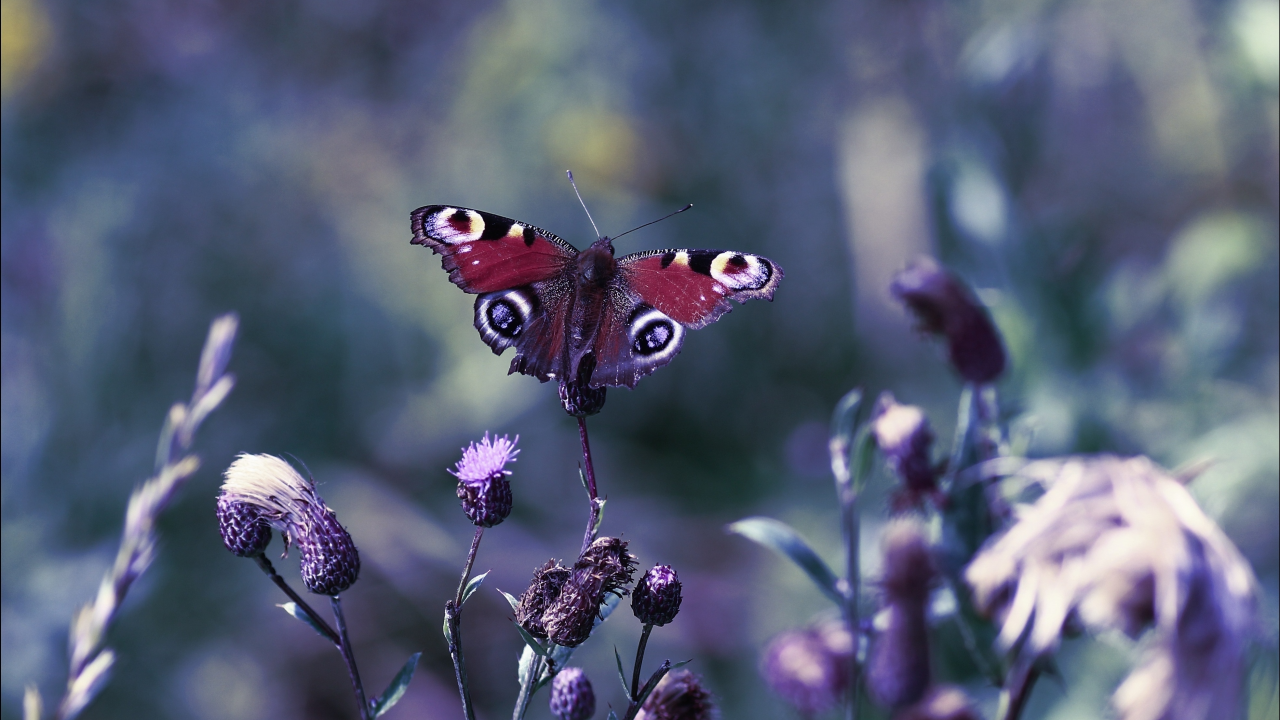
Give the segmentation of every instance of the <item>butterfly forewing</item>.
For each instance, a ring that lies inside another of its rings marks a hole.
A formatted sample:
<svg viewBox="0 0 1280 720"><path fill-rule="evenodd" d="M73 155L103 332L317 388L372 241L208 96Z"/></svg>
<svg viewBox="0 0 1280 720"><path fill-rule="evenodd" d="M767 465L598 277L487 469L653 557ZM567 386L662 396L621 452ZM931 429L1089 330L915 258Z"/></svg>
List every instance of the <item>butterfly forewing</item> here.
<svg viewBox="0 0 1280 720"><path fill-rule="evenodd" d="M450 273L450 280L469 293L489 293L533 284L564 272L566 266L577 253L576 249L557 236L534 226L489 213L460 207L434 205L420 208L412 213L413 244L423 244L442 255L443 268Z"/></svg>
<svg viewBox="0 0 1280 720"><path fill-rule="evenodd" d="M627 255L619 260L619 274L624 277L630 289L646 303L691 329L698 329L714 321L731 309L730 299L742 303L749 299L771 299L783 275L782 269L764 257L731 251L707 250L659 250Z"/></svg>

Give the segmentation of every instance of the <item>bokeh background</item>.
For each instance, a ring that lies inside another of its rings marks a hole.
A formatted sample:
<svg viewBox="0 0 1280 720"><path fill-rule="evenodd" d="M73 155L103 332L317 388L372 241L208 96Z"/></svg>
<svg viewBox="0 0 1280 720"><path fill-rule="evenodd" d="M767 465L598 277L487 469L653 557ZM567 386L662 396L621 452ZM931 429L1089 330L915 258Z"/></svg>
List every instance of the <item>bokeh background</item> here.
<svg viewBox="0 0 1280 720"><path fill-rule="evenodd" d="M602 231L612 235L692 201L695 210L625 238L620 252L662 247L729 248L768 255L787 270L774 303L750 303L688 338L681 357L630 392L616 389L590 427L606 509L603 531L628 538L643 564L674 563L686 585L681 617L653 635L649 658L692 659L730 718L795 717L757 681L758 650L777 631L805 624L826 602L793 567L722 528L746 514L782 517L836 559L837 522L824 447L829 410L855 384L926 407L942 438L952 431L959 385L938 347L919 338L885 291L892 272L918 253L934 253L977 285L1003 331L1014 362L1000 387L1005 412L1034 455L1085 452L1147 453L1168 467L1211 456L1218 462L1191 487L1254 565L1264 591L1262 636L1276 637L1280 463L1278 399L1278 3L1274 0L867 0L813 3L535 0L242 2L3 0L3 718L16 718L25 682L56 699L66 678L66 624L111 562L128 492L150 472L156 435L169 403L188 396L209 319L238 310L243 328L231 366L240 383L196 441L205 466L163 520L160 558L130 596L109 641L121 655L114 678L85 718L352 718L353 700L337 653L273 605L284 600L255 567L221 548L213 510L220 473L238 451L292 453L307 463L363 553L363 578L345 597L362 673L376 692L412 651L425 651L420 671L393 717L452 718L460 713L439 622L471 536L444 468L485 431L520 435L513 517L486 535L476 567L493 573L466 613L467 650L483 718L508 716L521 644L495 587L517 593L545 558L573 556L585 521L575 430L549 385L506 373L509 357L494 357L472 329L471 299L449 284L437 257L409 244L409 211L427 203L460 203L541 225L582 247L594 238L563 173L571 167ZM1095 718L1130 661L1122 645L1077 640L1063 650L1064 684L1040 683L1029 717ZM630 656L640 629L625 611L577 655L605 703L620 707L611 646ZM939 674L992 701L953 648L941 648ZM887 479L872 490L865 534L867 573L876 575L875 540ZM549 718L543 695L529 717ZM276 562L296 579L296 560Z"/></svg>

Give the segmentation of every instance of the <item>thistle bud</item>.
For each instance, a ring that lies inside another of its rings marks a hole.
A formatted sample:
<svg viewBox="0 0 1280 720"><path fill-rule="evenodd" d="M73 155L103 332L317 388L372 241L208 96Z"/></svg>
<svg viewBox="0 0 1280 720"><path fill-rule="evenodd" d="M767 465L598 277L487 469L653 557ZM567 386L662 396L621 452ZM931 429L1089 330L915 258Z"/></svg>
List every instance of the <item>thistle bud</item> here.
<svg viewBox="0 0 1280 720"><path fill-rule="evenodd" d="M584 417L600 413L606 398L606 387L592 388L588 383L597 363L593 353L588 352L579 362L577 371L573 379L562 379L559 385L559 396L564 410L569 414L576 417Z"/></svg>
<svg viewBox="0 0 1280 720"><path fill-rule="evenodd" d="M270 525L262 516L258 508L252 504L236 501L224 494L217 498L217 513L220 532L225 545L229 551L240 557L250 557L261 555L269 544L271 537Z"/></svg>
<svg viewBox="0 0 1280 720"><path fill-rule="evenodd" d="M571 571L554 560L548 560L542 567L535 571L532 581L520 598L516 613L516 622L535 638L544 639L548 637L543 620L544 614L558 596L570 577Z"/></svg>
<svg viewBox="0 0 1280 720"><path fill-rule="evenodd" d="M782 633L771 641L763 656L760 671L770 688L805 715L814 715L835 707L848 689L853 655L852 637L843 623L827 623L817 627Z"/></svg>
<svg viewBox="0 0 1280 720"><path fill-rule="evenodd" d="M500 523L510 514L512 507L512 493L508 476L512 472L504 468L506 464L514 460L519 451L515 447L518 437L513 442L505 436L491 441L487 432L480 443L472 443L464 449L462 458L450 472L459 480L456 492L466 516L476 525L482 527L492 527Z"/></svg>
<svg viewBox="0 0 1280 720"><path fill-rule="evenodd" d="M884 532L883 549L885 574L880 583L883 594L882 603L888 614L888 626L873 641L868 662L867 683L871 697L880 705L897 708L915 703L923 697L931 682L926 610L932 583L937 573L929 545L917 520L895 520Z"/></svg>
<svg viewBox="0 0 1280 720"><path fill-rule="evenodd" d="M577 667L567 667L559 672L552 680L549 701L551 713L559 720L587 720L595 714L596 702L592 686L584 671Z"/></svg>
<svg viewBox="0 0 1280 720"><path fill-rule="evenodd" d="M668 673L658 684L635 716L635 720L711 720L719 716L711 695L703 686L700 677L685 669L680 669Z"/></svg>
<svg viewBox="0 0 1280 720"><path fill-rule="evenodd" d="M886 457L889 465L902 482L904 499L908 505L918 505L921 496L937 493L937 473L931 461L931 449L935 437L925 414L919 407L897 403L892 393L885 391L879 398L872 430L877 445Z"/></svg>
<svg viewBox="0 0 1280 720"><path fill-rule="evenodd" d="M894 297L905 304L915 315L922 331L943 336L947 339L949 361L966 381L979 384L993 382L1003 371L1007 360L1000 336L986 309L963 282L942 268L932 258L922 257L897 274L891 283L890 290Z"/></svg>
<svg viewBox="0 0 1280 720"><path fill-rule="evenodd" d="M644 624L662 626L672 621L678 613L682 599L682 585L675 570L670 565L656 565L645 574L635 586L632 596L632 609L635 616Z"/></svg>
<svg viewBox="0 0 1280 720"><path fill-rule="evenodd" d="M229 502L250 505L255 508L260 519L281 532L286 544L296 543L300 550L303 581L311 591L318 594L335 595L349 588L358 578L360 567L359 555L353 540L315 490L314 483L304 478L286 461L274 456L242 454L233 462L224 475L223 496Z"/></svg>

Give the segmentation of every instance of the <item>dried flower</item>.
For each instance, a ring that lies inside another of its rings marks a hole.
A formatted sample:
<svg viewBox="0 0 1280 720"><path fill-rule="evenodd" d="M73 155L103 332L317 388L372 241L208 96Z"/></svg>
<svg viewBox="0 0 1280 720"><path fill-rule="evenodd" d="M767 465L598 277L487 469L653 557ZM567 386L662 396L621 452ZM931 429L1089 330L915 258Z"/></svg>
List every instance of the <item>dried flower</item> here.
<svg viewBox="0 0 1280 720"><path fill-rule="evenodd" d="M829 622L811 628L783 633L774 638L766 649L761 663L760 672L772 690L798 709L803 714L812 715L835 707L848 689L853 655L852 637L842 622Z"/></svg>
<svg viewBox="0 0 1280 720"><path fill-rule="evenodd" d="M687 670L681 669L668 673L658 684L636 715L636 720L711 720L719 716L710 693L702 687L700 677Z"/></svg>
<svg viewBox="0 0 1280 720"><path fill-rule="evenodd" d="M891 393L886 391L878 398L875 418L872 425L872 431L878 447L885 455L890 466L903 483L903 502L908 505L918 505L921 497L937 493L937 471L931 461L931 449L935 436L922 409L916 406L899 404Z"/></svg>
<svg viewBox="0 0 1280 720"><path fill-rule="evenodd" d="M516 622L534 637L542 639L547 638L547 633L543 620L544 613L556 599L569 579L571 571L552 559L536 570L530 584L520 598L516 614Z"/></svg>
<svg viewBox="0 0 1280 720"><path fill-rule="evenodd" d="M250 557L263 554L272 537L270 526L255 505L238 502L223 494L217 498L217 512L220 532L227 550L240 557Z"/></svg>
<svg viewBox="0 0 1280 720"><path fill-rule="evenodd" d="M631 582L637 561L627 550L627 542L612 537L602 537L594 541L576 562L569 579L543 615L542 621L548 636L552 641L562 646L575 647L586 640L592 629L600 607L608 593L622 595L626 593L625 586Z"/></svg>
<svg viewBox="0 0 1280 720"><path fill-rule="evenodd" d="M564 379L559 384L559 396L563 409L569 414L576 417L586 417L600 412L606 400L606 387L592 388L588 382L597 364L594 353L588 352L579 362L576 375L573 379Z"/></svg>
<svg viewBox="0 0 1280 720"><path fill-rule="evenodd" d="M882 706L899 708L915 703L923 697L931 681L927 617L927 607L931 586L937 573L929 546L920 523L913 519L900 519L890 523L883 535L884 575L881 581L882 605L888 617L887 627L873 640L867 665L867 684L871 697Z"/></svg>
<svg viewBox="0 0 1280 720"><path fill-rule="evenodd" d="M631 583L637 563L636 557L628 551L628 542L612 537L602 537L595 540L580 557L574 567L575 573L580 571L597 576L602 580L602 592L623 595L627 592L625 587Z"/></svg>
<svg viewBox="0 0 1280 720"><path fill-rule="evenodd" d="M921 331L946 336L950 362L966 381L979 384L993 382L1004 370L1007 361L1000 336L985 308L963 282L937 264L932 258L921 257L895 276L889 289L895 298L907 305L917 318Z"/></svg>
<svg viewBox="0 0 1280 720"><path fill-rule="evenodd" d="M1241 688L1245 648L1256 627L1256 583L1248 563L1221 530L1202 512L1184 486L1145 457L1071 457L1030 463L1018 474L1048 489L1003 536L990 541L965 571L979 610L1003 617L999 639L1004 648L1014 647L1025 634L1024 653L1039 654L1053 650L1068 619L1078 617L1088 629L1119 629L1134 637L1153 624L1156 636L1139 664L1112 697L1122 719L1195 720L1234 716Z"/></svg>
<svg viewBox="0 0 1280 720"><path fill-rule="evenodd" d="M520 451L514 448L519 438L513 441L504 436L491 441L487 432L480 443L472 443L464 449L462 458L450 472L459 479L456 493L468 518L476 525L483 527L492 527L500 523L509 515L512 508L512 494L510 484L507 478L512 472L505 469L506 464L513 461Z"/></svg>
<svg viewBox="0 0 1280 720"><path fill-rule="evenodd" d="M682 585L675 570L670 565L655 565L637 583L632 595L632 609L635 616L644 624L662 626L672 621L678 613L682 600Z"/></svg>
<svg viewBox="0 0 1280 720"><path fill-rule="evenodd" d="M893 720L982 720L982 716L975 710L971 700L963 690L954 686L942 685L935 686L917 703L905 708L894 714Z"/></svg>
<svg viewBox="0 0 1280 720"><path fill-rule="evenodd" d="M251 505L257 508L260 518L282 533L286 544L286 553L290 543L297 544L300 552L303 581L312 593L334 596L345 590L357 580L360 568L359 554L351 537L317 493L312 482L302 477L289 463L275 456L243 454L236 458L224 474L223 496L234 502Z"/></svg>
<svg viewBox="0 0 1280 720"><path fill-rule="evenodd" d="M552 679L549 704L551 712L560 720L587 720L593 716L596 708L596 701L592 686L584 671L577 667L566 667Z"/></svg>

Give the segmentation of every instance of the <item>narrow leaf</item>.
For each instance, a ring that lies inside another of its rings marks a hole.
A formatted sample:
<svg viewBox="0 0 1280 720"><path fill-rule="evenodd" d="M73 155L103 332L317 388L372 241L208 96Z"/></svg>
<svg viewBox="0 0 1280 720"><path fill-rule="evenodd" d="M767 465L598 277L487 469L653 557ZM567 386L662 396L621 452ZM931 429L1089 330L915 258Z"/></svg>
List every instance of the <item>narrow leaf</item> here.
<svg viewBox="0 0 1280 720"><path fill-rule="evenodd" d="M330 639L328 634L324 631L323 626L319 625L307 612L303 610L294 602L277 605L290 615L306 624L327 640Z"/></svg>
<svg viewBox="0 0 1280 720"><path fill-rule="evenodd" d="M616 646L614 646L615 657L617 665L618 674L624 690L624 695L630 700L630 689L626 678L626 674L619 654Z"/></svg>
<svg viewBox="0 0 1280 720"><path fill-rule="evenodd" d="M485 573L472 577L468 582L463 592L460 607L465 604L471 595L481 586L490 571L486 571Z"/></svg>
<svg viewBox="0 0 1280 720"><path fill-rule="evenodd" d="M787 524L771 518L759 517L749 517L731 524L727 528L729 532L739 534L764 546L773 549L791 560L807 574L823 593L839 606L843 607L844 599L837 586L837 579L834 573L816 553L802 536Z"/></svg>
<svg viewBox="0 0 1280 720"><path fill-rule="evenodd" d="M610 711L607 720L618 720L617 716L615 711L611 710Z"/></svg>
<svg viewBox="0 0 1280 720"><path fill-rule="evenodd" d="M535 653L544 657L548 656L547 650L530 634L522 627L518 623L514 623L523 640Z"/></svg>
<svg viewBox="0 0 1280 720"><path fill-rule="evenodd" d="M832 438L842 440L846 447L851 442L857 414L861 404L862 396L862 390L858 388L850 391L841 398L833 412L831 427Z"/></svg>
<svg viewBox="0 0 1280 720"><path fill-rule="evenodd" d="M386 689L372 704L372 715L375 719L383 714L397 703L404 695L413 676L422 653L418 652L413 654L405 663Z"/></svg>
<svg viewBox="0 0 1280 720"><path fill-rule="evenodd" d="M446 642L452 645L452 634L450 630L448 612L446 611L443 622L442 630Z"/></svg>
<svg viewBox="0 0 1280 720"><path fill-rule="evenodd" d="M498 589L498 592L501 593L508 602L513 612L517 611L520 603L518 599L505 591Z"/></svg>

